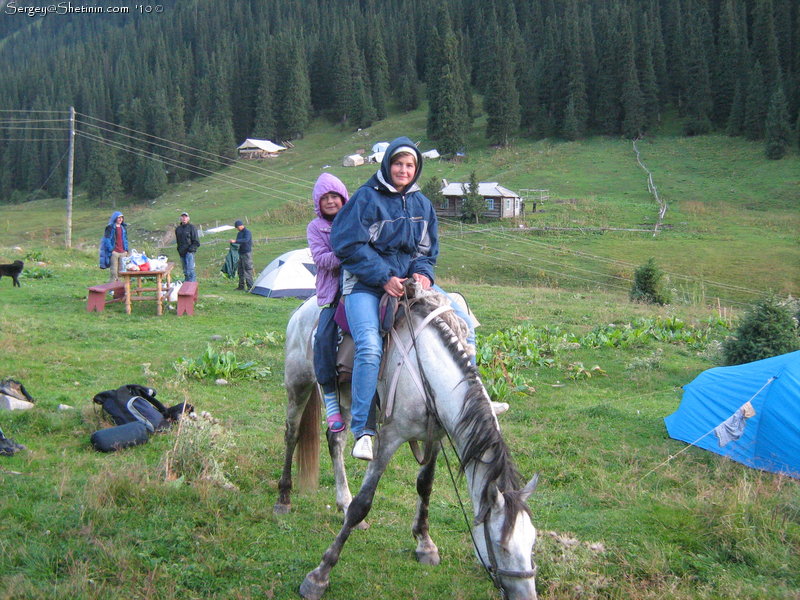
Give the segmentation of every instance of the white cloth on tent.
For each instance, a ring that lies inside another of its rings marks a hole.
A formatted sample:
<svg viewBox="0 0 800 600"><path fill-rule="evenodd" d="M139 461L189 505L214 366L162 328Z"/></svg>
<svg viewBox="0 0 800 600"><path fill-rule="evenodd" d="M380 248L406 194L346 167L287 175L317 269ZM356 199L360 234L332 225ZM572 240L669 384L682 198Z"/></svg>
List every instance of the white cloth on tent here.
<svg viewBox="0 0 800 600"><path fill-rule="evenodd" d="M732 441L737 441L743 435L746 424L746 420L756 414L752 404L748 401L731 416L715 428L714 431L718 439L721 448Z"/></svg>

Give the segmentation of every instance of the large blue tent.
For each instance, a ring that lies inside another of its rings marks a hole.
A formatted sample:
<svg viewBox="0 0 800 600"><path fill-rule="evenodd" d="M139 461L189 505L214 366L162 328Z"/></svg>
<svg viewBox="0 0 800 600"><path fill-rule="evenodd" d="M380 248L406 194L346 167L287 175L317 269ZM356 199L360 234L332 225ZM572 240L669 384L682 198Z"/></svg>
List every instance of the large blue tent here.
<svg viewBox="0 0 800 600"><path fill-rule="evenodd" d="M669 436L727 457L747 466L800 478L800 351L737 366L712 368L702 373L684 388L683 398L677 411L664 419Z"/></svg>

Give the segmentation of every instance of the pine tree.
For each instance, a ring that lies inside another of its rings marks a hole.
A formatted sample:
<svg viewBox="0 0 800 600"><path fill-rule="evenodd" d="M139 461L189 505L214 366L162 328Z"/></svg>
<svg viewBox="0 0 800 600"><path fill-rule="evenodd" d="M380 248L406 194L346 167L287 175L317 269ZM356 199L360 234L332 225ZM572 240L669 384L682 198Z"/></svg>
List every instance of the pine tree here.
<svg viewBox="0 0 800 600"><path fill-rule="evenodd" d="M274 110L274 99L273 95L275 83L274 80L274 74L269 57L271 53L269 49L264 49L260 63L260 75L257 94L253 129L250 135L257 139L268 139L273 140L276 136L276 130Z"/></svg>
<svg viewBox="0 0 800 600"><path fill-rule="evenodd" d="M479 183L477 177L476 172L472 171L467 185L462 184L462 190L464 194L464 202L462 208L462 217L470 219L474 218L477 225L481 217L486 210L486 202L479 190Z"/></svg>
<svg viewBox="0 0 800 600"><path fill-rule="evenodd" d="M375 118L379 120L385 119L388 113L389 81L389 71L382 29L379 25L377 18L373 18L367 34L367 46L369 50L366 55L367 63L368 80L372 94L372 102L375 112Z"/></svg>
<svg viewBox="0 0 800 600"><path fill-rule="evenodd" d="M566 139L574 140L584 136L588 125L588 108L587 87L580 32L580 21L578 15L577 4L573 1L569 3L565 17L565 23L566 33L564 37L565 43L567 78L567 104L564 110L564 117L562 121L562 133Z"/></svg>
<svg viewBox="0 0 800 600"><path fill-rule="evenodd" d="M276 123L278 132L281 139L295 139L303 136L310 120L310 83L308 77L307 62L304 49L300 41L289 36L289 39L283 38L285 43L283 47L281 69L278 79L278 92L276 96Z"/></svg>
<svg viewBox="0 0 800 600"><path fill-rule="evenodd" d="M399 36L398 47L398 76L394 78L395 93L397 100L398 107L404 111L414 110L419 106L420 98L419 82L415 62L416 51L412 40L410 31L406 30Z"/></svg>
<svg viewBox="0 0 800 600"><path fill-rule="evenodd" d="M109 205L116 206L115 198L122 193L122 181L120 176L116 153L114 149L102 143L94 143L90 155L87 171L83 179L83 184L90 199L107 200Z"/></svg>
<svg viewBox="0 0 800 600"><path fill-rule="evenodd" d="M594 107L594 119L601 132L605 134L618 134L621 122L621 108L620 104L621 90L621 82L630 80L626 72L624 77L620 70L620 57L619 50L621 43L617 30L617 24L606 7L600 7L598 14L598 54L599 58L597 84L597 95Z"/></svg>
<svg viewBox="0 0 800 600"><path fill-rule="evenodd" d="M137 197L145 199L155 199L166 191L167 182L167 178L163 163L160 158L153 154L139 157L137 167L137 178L134 193Z"/></svg>
<svg viewBox="0 0 800 600"><path fill-rule="evenodd" d="M442 154L454 154L463 150L466 138L468 121L467 104L464 94L465 87L458 55L458 41L452 29L446 7L442 5L439 9L437 26L434 35L434 47L431 53L431 61L428 68L428 94L429 98L428 135L439 143L439 149Z"/></svg>
<svg viewBox="0 0 800 600"><path fill-rule="evenodd" d="M684 112L687 118L684 124L684 133L688 135L701 135L709 132L711 128L710 116L712 108L712 100L708 65L706 57L706 47L703 42L702 28L695 23L695 19L690 18L687 29L686 36L688 47L686 58L686 84ZM701 15L696 15L697 19L702 21Z"/></svg>
<svg viewBox="0 0 800 600"><path fill-rule="evenodd" d="M369 127L376 119L376 111L373 104L373 98L370 92L366 79L366 70L365 59L361 50L355 49L356 55L353 60L353 93L350 99L351 104L352 124L354 127L361 128Z"/></svg>
<svg viewBox="0 0 800 600"><path fill-rule="evenodd" d="M622 117L622 134L627 138L635 139L641 135L645 128L646 121L644 109L644 100L640 88L635 59L635 49L631 23L627 14L623 13L620 16L620 33L622 41L620 49L622 53L621 58L625 68L621 91Z"/></svg>
<svg viewBox="0 0 800 600"><path fill-rule="evenodd" d="M772 96L766 119L765 130L765 154L768 159L775 160L783 158L786 154L791 143L791 127L786 100L782 85L778 85Z"/></svg>
<svg viewBox="0 0 800 600"><path fill-rule="evenodd" d="M712 119L717 125L728 124L737 90L737 83L741 76L741 35L739 30L734 7L734 0L724 0L719 18L719 27L716 48L716 58L712 61L713 101Z"/></svg>
<svg viewBox="0 0 800 600"><path fill-rule="evenodd" d="M751 47L754 60L759 62L763 70L764 83L767 90L773 90L779 82L781 77L778 53L778 45L775 30L773 0L756 0L753 12L753 26Z"/></svg>
<svg viewBox="0 0 800 600"><path fill-rule="evenodd" d="M484 105L487 115L486 136L490 143L502 146L508 146L512 135L516 133L520 124L520 113L519 94L515 85L514 66L512 62L510 49L499 42L496 55L498 60L493 71L484 101Z"/></svg>
<svg viewBox="0 0 800 600"><path fill-rule="evenodd" d="M745 99L745 110L743 124L743 131L746 138L750 140L757 140L763 138L766 115L768 107L766 95L764 91L764 80L763 71L760 62L756 60L750 72L748 80L748 87Z"/></svg>

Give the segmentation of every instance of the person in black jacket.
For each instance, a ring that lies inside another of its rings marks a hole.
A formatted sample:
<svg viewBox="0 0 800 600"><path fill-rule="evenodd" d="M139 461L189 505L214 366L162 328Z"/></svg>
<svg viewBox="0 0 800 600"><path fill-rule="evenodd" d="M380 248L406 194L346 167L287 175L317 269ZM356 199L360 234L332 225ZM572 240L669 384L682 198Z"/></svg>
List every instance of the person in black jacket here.
<svg viewBox="0 0 800 600"><path fill-rule="evenodd" d="M200 245L198 232L195 226L190 223L190 218L187 212L183 212L180 217L181 224L175 228L175 234L177 245L177 249L180 256L185 277L185 281L196 281L195 266L195 253Z"/></svg>
<svg viewBox="0 0 800 600"><path fill-rule="evenodd" d="M239 259L238 267L239 283L236 289L248 291L253 287L253 272L252 249L252 233L246 228L241 220L237 220L234 225L238 231L237 236L235 240L230 240L230 243L234 243L238 245Z"/></svg>

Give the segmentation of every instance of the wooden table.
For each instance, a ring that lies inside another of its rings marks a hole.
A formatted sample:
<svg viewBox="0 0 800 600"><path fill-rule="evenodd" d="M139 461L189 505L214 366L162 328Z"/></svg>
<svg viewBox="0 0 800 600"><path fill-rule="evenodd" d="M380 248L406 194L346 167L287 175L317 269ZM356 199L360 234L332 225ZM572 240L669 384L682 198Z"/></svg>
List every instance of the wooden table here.
<svg viewBox="0 0 800 600"><path fill-rule="evenodd" d="M133 301L156 301L158 315L163 315L163 301L168 296L171 283L171 272L176 264L169 262L165 268L161 270L137 271L120 271L119 276L123 279L125 286L125 301L126 313L130 315ZM145 279L155 278L155 287L145 287ZM135 278L135 285L131 284Z"/></svg>

